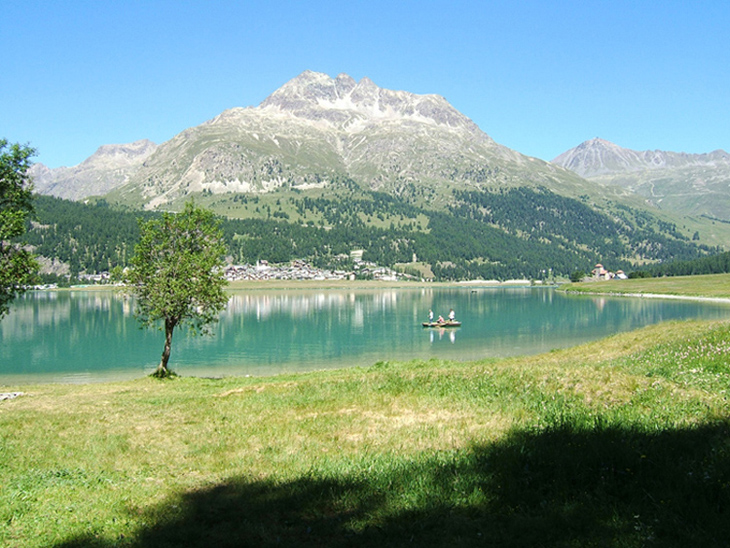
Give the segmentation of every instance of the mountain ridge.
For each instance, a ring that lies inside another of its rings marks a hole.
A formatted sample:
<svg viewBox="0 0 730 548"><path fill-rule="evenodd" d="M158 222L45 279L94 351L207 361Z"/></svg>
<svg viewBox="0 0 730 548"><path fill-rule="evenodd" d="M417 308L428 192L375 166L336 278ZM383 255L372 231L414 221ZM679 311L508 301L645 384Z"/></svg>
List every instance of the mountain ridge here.
<svg viewBox="0 0 730 548"><path fill-rule="evenodd" d="M366 77L357 82L345 73L334 78L307 70L273 92L256 107L234 107L197 126L189 128L149 152L142 161L120 167L101 165L95 177L91 176L93 162L87 161L74 167L49 170L39 165L34 172L38 192L75 199L104 195L112 201L153 210L193 193L266 193L278 190L324 188L341 176L357 181L363 188L444 204L450 187L546 186L575 196L590 191L591 186L571 172L500 145L441 96L433 94L420 95L381 88Z"/></svg>
<svg viewBox="0 0 730 548"><path fill-rule="evenodd" d="M229 218L231 260L288 260L297 256L328 263L356 247L380 264L408 263L418 257L442 280L490 276L538 276L547 271L565 274L602 260L624 266L681 258L690 259L713 250L693 243L724 241L717 230L707 236L700 222L681 224L675 218L652 211L618 186L596 184L557 164L525 156L496 142L442 97L382 89L366 77L357 82L344 73L334 78L307 70L273 92L257 106L231 108L157 146L138 147L146 152L135 155L121 147L101 147L84 167L119 165L124 154L134 156L121 184L91 203L114 210L118 204L137 210L175 210L192 196L200 205ZM49 241L57 223L50 221L35 228L40 246ZM68 231L76 231L79 222L64 213ZM120 258L100 258L94 264L112 264ZM69 211L69 204L56 204L57 212Z"/></svg>
<svg viewBox="0 0 730 548"><path fill-rule="evenodd" d="M683 215L702 216L725 221L730 221L730 153L720 149L708 153L696 154L661 151L636 151L624 148L605 140L597 138L584 142L556 157L553 162L575 172L582 177L607 187L619 188L642 197L658 208L677 212Z"/></svg>
<svg viewBox="0 0 730 548"><path fill-rule="evenodd" d="M595 138L584 142L554 158L551 162L571 170L584 177L590 178L602 175L610 175L635 171L675 168L706 165L713 166L720 164L730 166L730 153L720 149L707 153L694 154L690 153L655 150L637 151L621 147L609 141L599 138Z"/></svg>
<svg viewBox="0 0 730 548"><path fill-rule="evenodd" d="M109 203L148 209L174 209L190 196L209 194L228 198L228 214L241 215L241 202L233 199L237 194L259 195L298 192L331 193L343 179L364 190L382 192L425 208L444 210L454 203L454 192L468 190L499 192L518 187L545 188L564 196L586 200L602 207L613 201L629 201L631 206L668 211L667 221L676 222L673 211L725 219L730 211L722 194L722 173L710 181L696 173L684 173L666 193L653 178L648 185L634 180L641 171L629 172L652 158L656 166L680 162L693 164L680 169L710 169L693 155L629 152L610 170L607 148L624 150L601 139L594 142L605 150L597 166L612 173L587 178L559 164L532 158L499 144L439 94L417 94L380 88L366 76L358 82L346 74L333 77L306 70L277 89L256 106L230 108L125 162L112 163L114 149L99 148L96 154L78 166L43 173L43 165L35 168L37 191L75 199L102 195ZM692 221L690 236L699 229L712 245L723 239L717 230L706 231L701 221ZM720 151L701 156L722 164L726 153ZM693 187L687 188L685 175L702 188L698 200Z"/></svg>
<svg viewBox="0 0 730 548"><path fill-rule="evenodd" d="M155 150L159 146L146 138L132 143L101 145L96 152L79 164L69 167L49 168L41 163L33 164L29 172L34 182L34 190L42 194L51 195L62 198L78 200L94 195L102 195L127 182L129 178Z"/></svg>
<svg viewBox="0 0 730 548"><path fill-rule="evenodd" d="M358 118L377 119L396 119L411 118L418 121L428 120L441 125L465 128L473 132L479 131L477 125L451 106L443 97L434 94L418 95L408 92L390 90L378 87L369 78L363 77L358 83L349 75L342 73L332 80L328 75L311 71L305 71L276 90L258 106L263 109L274 108L291 113L298 117L328 121L345 129L357 132L358 126Z"/></svg>
<svg viewBox="0 0 730 548"><path fill-rule="evenodd" d="M138 199L137 204L152 210L194 192L270 192L280 189L324 188L339 176L348 177L367 189L387 192L398 196L444 203L443 189L475 187L481 188L528 185L543 186L576 195L590 191L592 186L569 171L535 158L530 158L497 143L439 95L422 95L380 88L366 77L357 82L344 73L332 78L325 74L305 71L276 90L257 107L233 108L198 126L186 130L160 146L124 188L117 189L113 198L122 201Z"/></svg>

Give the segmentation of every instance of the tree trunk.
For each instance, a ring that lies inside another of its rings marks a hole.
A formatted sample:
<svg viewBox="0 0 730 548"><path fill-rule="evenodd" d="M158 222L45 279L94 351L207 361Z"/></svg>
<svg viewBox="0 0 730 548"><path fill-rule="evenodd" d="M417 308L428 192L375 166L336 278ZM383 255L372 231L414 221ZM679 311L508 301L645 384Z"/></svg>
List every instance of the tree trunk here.
<svg viewBox="0 0 730 548"><path fill-rule="evenodd" d="M167 367L171 351L171 347L173 332L175 326L177 322L169 318L165 318L165 343L160 363L153 375L159 378L163 378L168 377L170 373Z"/></svg>

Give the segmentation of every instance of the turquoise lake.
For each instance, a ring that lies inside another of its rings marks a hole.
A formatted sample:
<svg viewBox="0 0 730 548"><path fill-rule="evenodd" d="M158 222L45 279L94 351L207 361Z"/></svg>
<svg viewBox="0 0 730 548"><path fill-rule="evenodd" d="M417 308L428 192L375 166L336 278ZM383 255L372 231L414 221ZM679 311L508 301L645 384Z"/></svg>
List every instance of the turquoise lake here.
<svg viewBox="0 0 730 548"><path fill-rule="evenodd" d="M700 318L709 319L730 318L730 305L695 301L567 295L549 288L486 288L456 287L411 289L234 291L211 336L192 336L184 329L175 330L170 366L180 374L200 376L263 375L330 368L371 365L379 361L439 358L463 360L536 353L573 345L666 320ZM0 321L0 384L39 382L90 382L139 377L149 373L158 363L165 337L161 331L141 329L133 314L134 300L112 291L88 291L31 292L14 301L10 314ZM430 309L445 316L452 307L463 327L437 330L421 327Z"/></svg>

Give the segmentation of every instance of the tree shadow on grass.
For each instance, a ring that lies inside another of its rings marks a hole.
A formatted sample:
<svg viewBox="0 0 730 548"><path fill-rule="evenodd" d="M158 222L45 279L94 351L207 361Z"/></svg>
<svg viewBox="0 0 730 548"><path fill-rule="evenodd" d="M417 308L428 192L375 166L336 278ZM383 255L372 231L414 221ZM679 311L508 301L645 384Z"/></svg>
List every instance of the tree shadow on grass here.
<svg viewBox="0 0 730 548"><path fill-rule="evenodd" d="M730 546L730 422L722 422L693 428L652 432L612 427L576 428L567 424L541 431L516 431L496 444L409 460L398 460L324 479L315 474L284 483L235 478L209 489L186 493L146 512L148 527L111 544L89 537L76 538L57 546L95 548L120 545L137 547L328 546L376 547L399 546L614 546L711 547Z"/></svg>

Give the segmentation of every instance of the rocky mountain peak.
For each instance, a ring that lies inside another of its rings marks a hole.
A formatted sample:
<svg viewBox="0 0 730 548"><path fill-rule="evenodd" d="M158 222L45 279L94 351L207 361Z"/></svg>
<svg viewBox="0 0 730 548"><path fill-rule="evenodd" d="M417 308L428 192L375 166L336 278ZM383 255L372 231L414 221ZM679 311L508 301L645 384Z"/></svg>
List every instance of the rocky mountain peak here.
<svg viewBox="0 0 730 548"><path fill-rule="evenodd" d="M147 155L154 150L157 146L155 143L147 139L143 139L131 143L123 144L115 144L103 145L99 147L94 155L97 156L134 156Z"/></svg>
<svg viewBox="0 0 730 548"><path fill-rule="evenodd" d="M637 151L621 147L611 142L599 138L595 138L584 142L556 157L552 162L568 169L586 178L624 173L681 168L695 166L705 166L730 165L730 156L724 150L718 150L711 153L699 154L693 154L655 150Z"/></svg>
<svg viewBox="0 0 730 548"><path fill-rule="evenodd" d="M276 90L259 105L263 109L276 109L294 116L311 120L327 122L341 128L351 125L353 121L384 120L407 120L425 122L457 128L465 128L471 131L478 130L474 123L451 106L443 97L436 95L419 95L403 91L397 91L381 88L365 76L358 83L348 74L340 74L334 79L325 74L311 71L305 71Z"/></svg>
<svg viewBox="0 0 730 548"><path fill-rule="evenodd" d="M632 151L620 147L609 141L597 137L586 141L556 157L551 161L585 177L629 169L637 161Z"/></svg>
<svg viewBox="0 0 730 548"><path fill-rule="evenodd" d="M146 139L126 144L112 144L100 146L94 154L76 166L51 169L42 164L34 164L29 171L34 179L36 191L42 194L48 194L70 199L79 199L94 195L101 195L127 182L129 178L158 147L155 143Z"/></svg>
<svg viewBox="0 0 730 548"><path fill-rule="evenodd" d="M320 100L331 100L337 96L337 87L338 81L331 79L328 75L307 70L283 85L262 102L260 106L265 107L275 106L285 110L291 110L306 104L315 104ZM339 78L339 82L347 87L352 84L344 74L345 78Z"/></svg>
<svg viewBox="0 0 730 548"><path fill-rule="evenodd" d="M730 154L722 150L698 154L657 150L638 151L624 148L605 140L597 138L586 141L556 157L553 162L597 183L613 186L642 197L649 203L660 208L695 216L702 215L717 219L728 220L730 197L728 182L730 178Z"/></svg>
<svg viewBox="0 0 730 548"><path fill-rule="evenodd" d="M95 153L84 161L80 166L87 164L97 164L102 163L107 164L111 168L119 168L125 165L136 165L140 163L155 151L157 145L153 142L147 139L143 139L127 144L112 144L100 146Z"/></svg>
<svg viewBox="0 0 730 548"><path fill-rule="evenodd" d="M607 150L616 151L622 149L617 145L604 139L597 137L592 139L591 139L584 142L579 145L576 148L583 150Z"/></svg>
<svg viewBox="0 0 730 548"><path fill-rule="evenodd" d="M350 76L344 73L341 73L336 77L335 82L337 88L347 92L351 91L358 83Z"/></svg>

